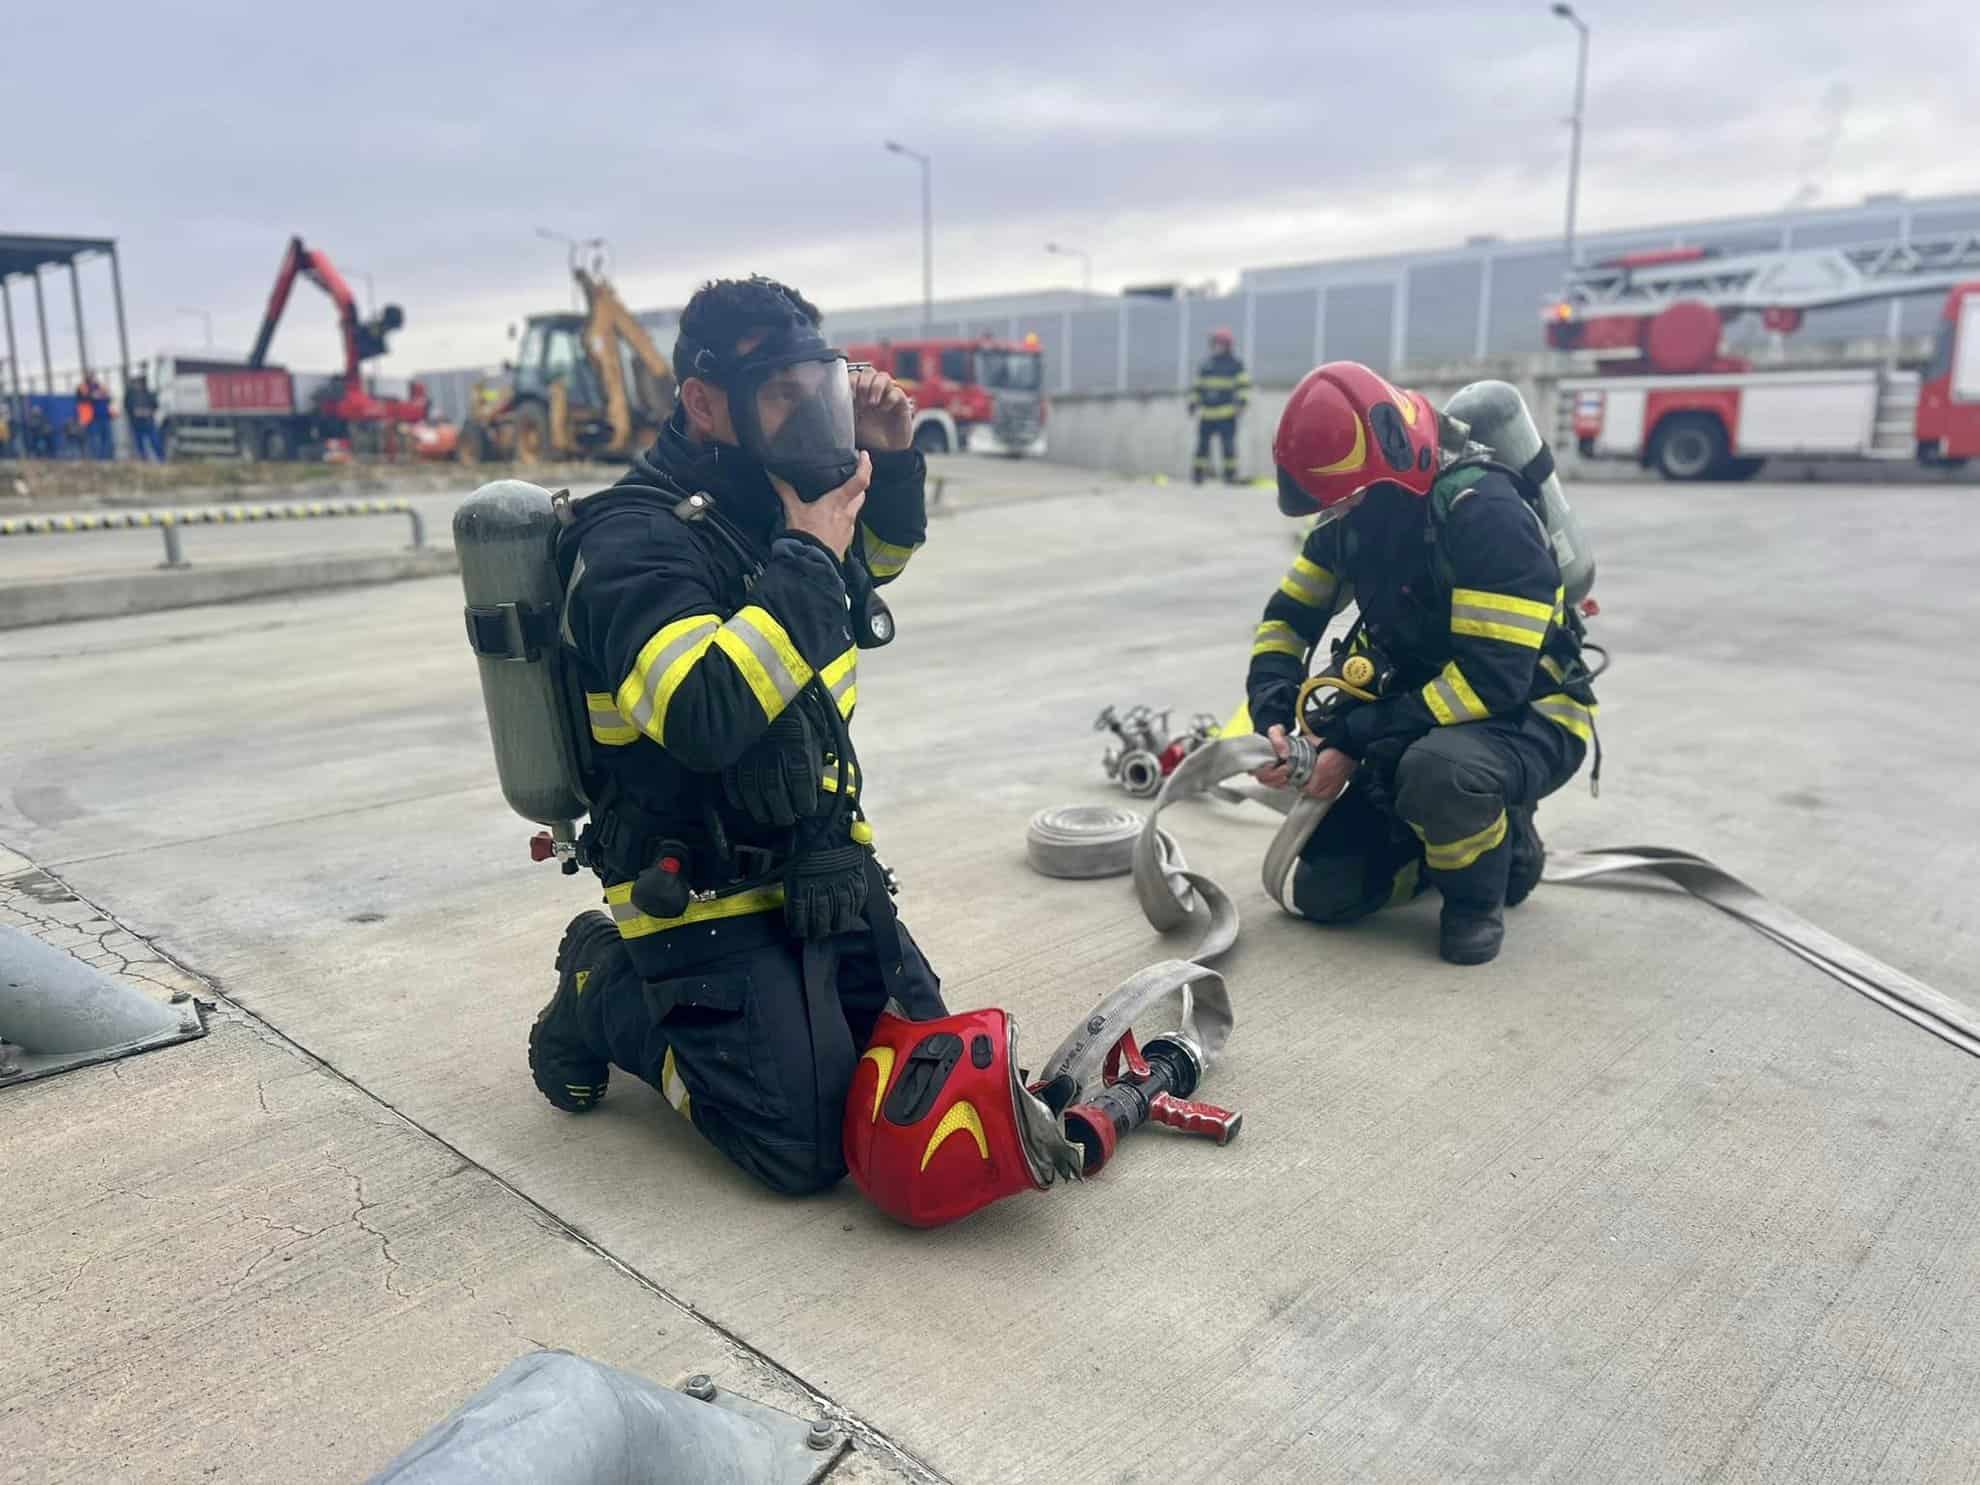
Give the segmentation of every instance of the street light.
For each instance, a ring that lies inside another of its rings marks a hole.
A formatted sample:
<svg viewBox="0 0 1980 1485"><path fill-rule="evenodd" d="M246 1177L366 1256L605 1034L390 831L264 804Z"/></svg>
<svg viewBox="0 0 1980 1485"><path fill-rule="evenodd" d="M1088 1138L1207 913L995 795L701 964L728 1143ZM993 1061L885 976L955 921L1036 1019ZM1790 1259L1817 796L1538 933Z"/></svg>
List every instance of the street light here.
<svg viewBox="0 0 1980 1485"><path fill-rule="evenodd" d="M176 310L177 314L198 317L204 322L204 344L207 349L213 348L212 316L209 310L191 307L181 307Z"/></svg>
<svg viewBox="0 0 1980 1485"><path fill-rule="evenodd" d="M1086 251L1069 247L1056 243L1049 242L1044 245L1044 249L1049 255L1076 257L1081 261L1083 273L1083 291L1089 295L1092 291L1092 272L1091 255Z"/></svg>
<svg viewBox="0 0 1980 1485"><path fill-rule="evenodd" d="M930 157L892 140L883 142L887 151L910 158L920 165L922 180L923 255L923 288L924 316L922 329L925 335L932 321L932 162Z"/></svg>
<svg viewBox="0 0 1980 1485"><path fill-rule="evenodd" d="M575 272L580 266L579 256L581 250L590 249L592 257L589 266L594 276L604 277L608 250L606 239L599 237L580 239L540 226L534 230L539 238L565 243L567 247L567 263L573 274L571 288L573 309L579 308L579 293Z"/></svg>
<svg viewBox="0 0 1980 1485"><path fill-rule="evenodd" d="M1554 15L1572 23L1578 31L1578 57L1574 109L1570 122L1572 131L1571 156L1566 208L1565 245L1568 262L1571 268L1575 260L1575 222L1582 139L1586 78L1590 28L1565 0L1557 0L1551 8Z"/></svg>

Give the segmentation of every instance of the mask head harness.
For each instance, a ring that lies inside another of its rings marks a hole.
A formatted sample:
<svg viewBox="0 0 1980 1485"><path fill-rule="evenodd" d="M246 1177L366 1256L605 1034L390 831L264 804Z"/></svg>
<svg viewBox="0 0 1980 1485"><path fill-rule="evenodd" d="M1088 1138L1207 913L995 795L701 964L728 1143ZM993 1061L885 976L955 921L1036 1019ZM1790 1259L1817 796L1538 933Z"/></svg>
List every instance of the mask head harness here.
<svg viewBox="0 0 1980 1485"><path fill-rule="evenodd" d="M682 335L679 347L680 370L723 389L741 449L770 472L790 484L802 500L814 501L851 478L857 469L851 384L845 352L828 344L808 318L787 299L790 315L744 353L723 352Z"/></svg>

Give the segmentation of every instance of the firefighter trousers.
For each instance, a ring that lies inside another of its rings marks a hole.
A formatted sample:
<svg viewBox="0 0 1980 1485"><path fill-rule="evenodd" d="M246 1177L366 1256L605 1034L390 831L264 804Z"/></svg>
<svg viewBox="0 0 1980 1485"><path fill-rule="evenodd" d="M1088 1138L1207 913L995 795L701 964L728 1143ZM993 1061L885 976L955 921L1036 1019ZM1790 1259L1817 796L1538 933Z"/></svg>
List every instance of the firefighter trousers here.
<svg viewBox="0 0 1980 1485"><path fill-rule="evenodd" d="M671 979L642 979L624 942L614 942L593 974L604 981L586 1036L611 1063L651 1085L730 1160L776 1192L795 1195L826 1189L846 1174L842 1140L843 1109L858 1060L890 998L913 1020L945 1016L938 979L903 924L899 929L900 969L889 974L878 961L872 932L863 928L810 944L785 937L670 971Z"/></svg>
<svg viewBox="0 0 1980 1485"><path fill-rule="evenodd" d="M1199 417L1193 473L1193 482L1202 483L1212 471L1211 446L1213 439L1220 441L1222 448L1222 473L1225 483L1236 483L1238 479L1238 464L1236 452L1236 436L1237 418L1234 414L1219 418Z"/></svg>
<svg viewBox="0 0 1980 1485"><path fill-rule="evenodd" d="M1509 876L1529 891L1543 863L1531 856L1538 837L1520 829L1522 812L1529 826L1538 802L1570 780L1581 765L1586 745L1527 706L1512 716L1441 727L1408 745L1396 758L1365 758L1353 784L1321 821L1295 869L1292 894L1298 912L1317 923L1345 923L1410 899L1434 884L1450 906L1478 913L1494 912L1506 901Z"/></svg>

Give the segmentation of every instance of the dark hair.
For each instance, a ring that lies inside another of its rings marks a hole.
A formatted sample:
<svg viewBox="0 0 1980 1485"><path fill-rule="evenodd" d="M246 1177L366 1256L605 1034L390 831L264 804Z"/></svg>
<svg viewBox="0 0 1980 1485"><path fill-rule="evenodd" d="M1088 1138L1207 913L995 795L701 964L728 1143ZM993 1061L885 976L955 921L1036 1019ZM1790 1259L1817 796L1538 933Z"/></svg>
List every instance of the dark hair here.
<svg viewBox="0 0 1980 1485"><path fill-rule="evenodd" d="M756 332L776 329L801 316L816 328L822 320L820 310L797 291L774 280L758 275L747 278L710 281L697 290L682 313L674 350L675 374L682 379L696 375L695 356L704 347L719 360L732 356L738 343Z"/></svg>

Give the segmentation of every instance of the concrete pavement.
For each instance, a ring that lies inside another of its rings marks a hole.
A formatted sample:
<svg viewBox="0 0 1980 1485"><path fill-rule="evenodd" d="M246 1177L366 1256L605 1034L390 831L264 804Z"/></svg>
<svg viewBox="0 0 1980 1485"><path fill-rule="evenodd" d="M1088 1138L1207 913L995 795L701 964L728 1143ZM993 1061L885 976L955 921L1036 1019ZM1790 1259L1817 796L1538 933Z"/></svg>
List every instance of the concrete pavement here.
<svg viewBox="0 0 1980 1485"><path fill-rule="evenodd" d="M335 1243L281 1297L201 1271L123 1380L168 1374L200 1398L197 1441L116 1427L101 1403L118 1264L9 1274L0 1307L75 1361L53 1375L14 1348L0 1355L0 1472L63 1443L66 1474L282 1476L284 1427L327 1448L307 1475L358 1478L528 1344L453 1287L503 1273L502 1310L530 1303L527 1335L658 1373L716 1338L654 1343L637 1318L668 1294L953 1480L1962 1480L1980 1457L1980 1067L1693 901L1655 890L1548 889L1518 913L1500 962L1463 972L1436 963L1429 902L1341 934L1276 917L1255 881L1270 818L1212 807L1172 817L1192 860L1237 890L1247 929L1229 973L1239 1026L1210 1094L1245 1109L1246 1135L1226 1150L1149 1133L1089 1186L1014 1200L936 1234L897 1230L847 1190L792 1203L753 1192L629 1078L590 1119L561 1117L529 1089L521 1050L561 924L597 892L525 860L526 826L501 806L451 580L0 635L0 689L16 700L0 750L0 838L96 899L349 1080L317 1091L292 1145L256 1145L233 1193L196 1167L239 1138L266 1033L230 1035L1 1096L0 1166L29 1199L0 1217L0 1234L45 1233L87 1196L205 1181L204 1207L251 1215L243 1191L282 1191L292 1226ZM1579 485L1576 500L1601 543L1607 768L1600 802L1574 784L1542 816L1558 846L1647 841L1698 848L1808 916L1946 990L1973 996L1980 780L1968 766L1980 681L1965 647L1979 537L1960 490ZM1111 984L1163 953L1122 882L1049 883L1022 866L1022 824L1040 804L1106 797L1091 717L1108 700L1223 711L1236 700L1252 620L1293 550L1263 493L1132 488L963 509L890 594L903 637L862 663L861 745L881 849L908 879L902 909L959 1005L1006 1004L1036 1058ZM384 1107L443 1141L499 1243L450 1208L432 1145L365 1146ZM358 1225L386 1189L426 1246L409 1282ZM76 1257L151 1251L115 1206L66 1238ZM361 1373L336 1264L361 1260L371 1274ZM537 1208L651 1283L543 1231ZM335 1163L389 1168L356 1193ZM326 1349L295 1348L295 1331L330 1325ZM192 1157L145 1154L140 1129ZM55 1177L101 1169L88 1192ZM120 1083L158 1079L146 1105Z"/></svg>

